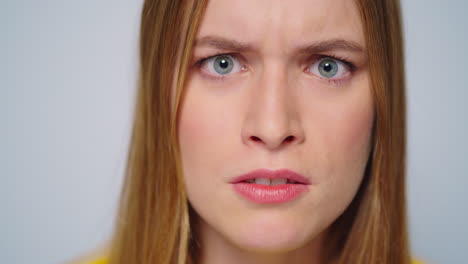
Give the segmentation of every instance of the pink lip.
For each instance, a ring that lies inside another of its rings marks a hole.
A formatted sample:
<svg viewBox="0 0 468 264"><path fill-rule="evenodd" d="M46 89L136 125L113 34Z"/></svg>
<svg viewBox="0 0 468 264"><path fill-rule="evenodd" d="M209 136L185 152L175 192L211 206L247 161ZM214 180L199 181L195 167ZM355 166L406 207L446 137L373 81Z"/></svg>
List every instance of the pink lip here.
<svg viewBox="0 0 468 264"><path fill-rule="evenodd" d="M310 181L306 178L300 174L290 170L285 169L277 170L258 169L258 170L253 171L246 174L244 174L233 179L230 183L237 183L248 180L256 178L267 178L271 179L278 178L283 178L287 179L304 184L309 185Z"/></svg>
<svg viewBox="0 0 468 264"><path fill-rule="evenodd" d="M290 201L296 198L301 194L309 190L310 181L308 179L301 175L292 171L285 169L273 171L272 170L260 169L240 176L231 181L234 190L249 200L254 202L263 204L266 203L282 203ZM294 184L289 184L291 183L276 185L272 186L245 182L244 181L256 178L268 178L272 179L277 178L285 178L297 182Z"/></svg>

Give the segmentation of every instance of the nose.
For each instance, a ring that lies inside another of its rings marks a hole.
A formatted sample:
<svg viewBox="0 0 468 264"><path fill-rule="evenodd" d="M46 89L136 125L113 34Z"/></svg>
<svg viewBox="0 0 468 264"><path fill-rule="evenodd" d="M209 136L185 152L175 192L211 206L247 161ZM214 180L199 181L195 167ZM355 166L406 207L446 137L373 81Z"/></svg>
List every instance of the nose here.
<svg viewBox="0 0 468 264"><path fill-rule="evenodd" d="M259 146L271 150L277 150L290 145L302 143L305 139L304 132L300 122L299 110L295 100L295 96L290 89L293 89L292 84L288 84L288 77L285 71L278 67L274 68L265 69L264 73L258 79L251 88L249 95L250 99L242 129L242 137L243 143L252 146Z"/></svg>

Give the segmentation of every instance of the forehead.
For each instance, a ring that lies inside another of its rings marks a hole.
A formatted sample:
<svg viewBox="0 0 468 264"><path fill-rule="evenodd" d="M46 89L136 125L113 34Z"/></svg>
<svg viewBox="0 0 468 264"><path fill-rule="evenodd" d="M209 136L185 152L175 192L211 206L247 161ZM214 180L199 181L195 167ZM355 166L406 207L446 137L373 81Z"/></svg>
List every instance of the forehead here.
<svg viewBox="0 0 468 264"><path fill-rule="evenodd" d="M360 15L354 0L233 0L209 0L206 10L201 22L198 35L202 37L208 35L216 35L250 43L259 48L273 50L277 48L286 49L316 41L332 39L345 39L365 46Z"/></svg>

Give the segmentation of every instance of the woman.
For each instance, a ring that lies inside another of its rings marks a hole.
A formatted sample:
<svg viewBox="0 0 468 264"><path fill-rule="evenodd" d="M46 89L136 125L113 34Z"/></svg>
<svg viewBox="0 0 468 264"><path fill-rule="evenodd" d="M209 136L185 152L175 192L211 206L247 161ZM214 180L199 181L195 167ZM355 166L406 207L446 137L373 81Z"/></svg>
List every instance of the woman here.
<svg viewBox="0 0 468 264"><path fill-rule="evenodd" d="M365 263L398 264L410 263L405 204L406 111L401 20L398 0L338 0L334 1L302 0L277 1L247 0L228 1L146 0L142 11L140 49L140 80L128 166L115 233L103 263L335 263Z"/></svg>

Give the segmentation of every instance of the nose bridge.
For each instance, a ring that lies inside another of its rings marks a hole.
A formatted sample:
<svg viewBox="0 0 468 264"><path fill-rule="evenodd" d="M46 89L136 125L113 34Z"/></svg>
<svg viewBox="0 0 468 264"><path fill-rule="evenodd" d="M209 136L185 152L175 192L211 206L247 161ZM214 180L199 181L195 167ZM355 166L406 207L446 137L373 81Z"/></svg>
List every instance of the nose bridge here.
<svg viewBox="0 0 468 264"><path fill-rule="evenodd" d="M258 76L252 88L252 95L245 124L243 130L243 138L245 142L252 143L261 144L270 149L275 149L285 144L303 140L303 136L298 122L296 105L291 89L292 89L289 76L285 66L278 62L269 62Z"/></svg>

